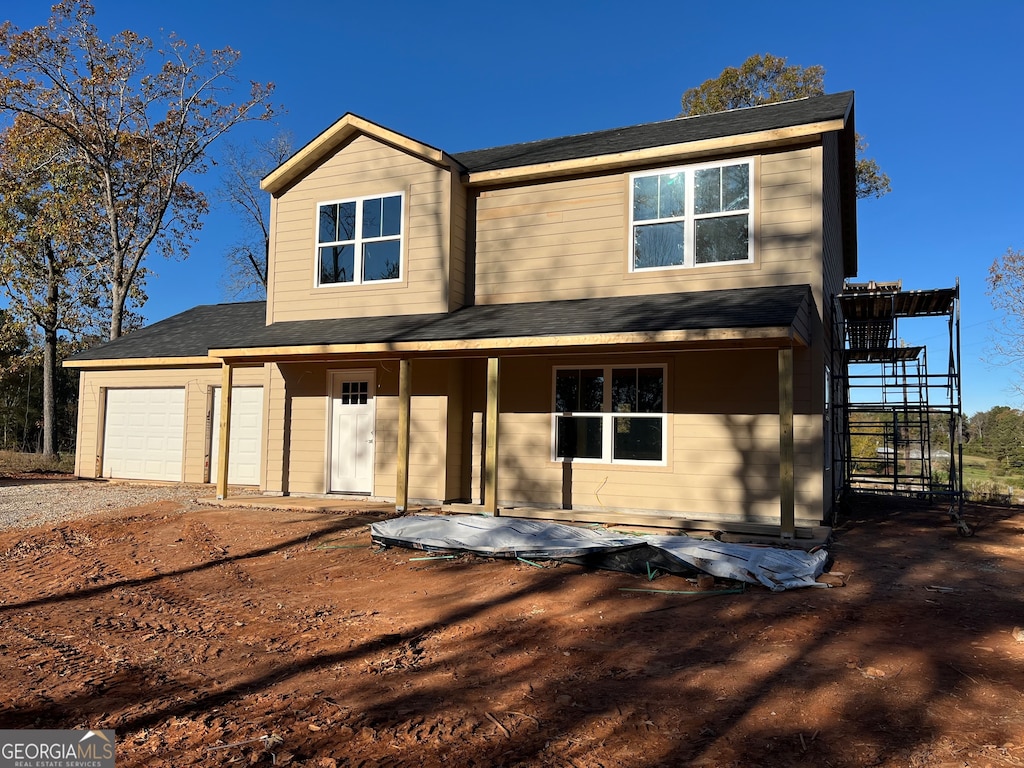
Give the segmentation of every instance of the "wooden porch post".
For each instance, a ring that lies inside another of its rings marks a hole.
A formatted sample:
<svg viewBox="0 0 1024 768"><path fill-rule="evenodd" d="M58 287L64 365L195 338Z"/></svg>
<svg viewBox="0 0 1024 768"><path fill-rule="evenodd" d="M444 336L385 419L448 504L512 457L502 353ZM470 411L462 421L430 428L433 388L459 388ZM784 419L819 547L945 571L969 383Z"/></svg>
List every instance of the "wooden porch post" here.
<svg viewBox="0 0 1024 768"><path fill-rule="evenodd" d="M408 506L408 491L410 448L411 414L411 360L404 358L400 360L399 371L398 435L397 477L396 494L396 511L405 512Z"/></svg>
<svg viewBox="0 0 1024 768"><path fill-rule="evenodd" d="M103 460L105 445L104 446L106 422L107 387L98 387L98 398L97 421L98 428L97 432L95 457L94 478L102 478ZM79 403L84 403L85 399L80 395ZM79 411L81 414L82 410L80 405ZM83 433L79 427L79 434ZM83 375L82 379L83 383L85 379Z"/></svg>
<svg viewBox="0 0 1024 768"><path fill-rule="evenodd" d="M218 476L217 487L217 500L224 500L227 496L230 436L231 409L232 399L232 380L233 370L230 364L225 361L222 365L222 379L219 433Z"/></svg>
<svg viewBox="0 0 1024 768"><path fill-rule="evenodd" d="M500 358L493 357L488 359L487 375L486 438L484 484L484 512L494 515L498 515L498 467L499 445L499 407L500 385Z"/></svg>
<svg viewBox="0 0 1024 768"><path fill-rule="evenodd" d="M780 348L778 352L780 466L780 518L781 538L790 539L795 538L795 507L794 434L793 419L794 415L793 348Z"/></svg>

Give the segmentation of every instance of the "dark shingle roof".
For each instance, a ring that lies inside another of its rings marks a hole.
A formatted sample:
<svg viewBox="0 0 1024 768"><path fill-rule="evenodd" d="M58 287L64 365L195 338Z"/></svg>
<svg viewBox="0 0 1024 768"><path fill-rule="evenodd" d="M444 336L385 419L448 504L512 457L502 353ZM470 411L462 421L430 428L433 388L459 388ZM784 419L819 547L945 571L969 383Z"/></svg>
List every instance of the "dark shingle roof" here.
<svg viewBox="0 0 1024 768"><path fill-rule="evenodd" d="M264 302L200 306L73 357L73 361L207 355L207 349L232 349L333 344L368 344L526 337L555 337L592 334L737 328L787 327L793 323L810 291L807 285L795 285L700 292L512 304L472 306L451 313L297 321L264 325Z"/></svg>
<svg viewBox="0 0 1024 768"><path fill-rule="evenodd" d="M232 346L265 325L266 302L251 302L198 306L70 357L70 361L87 360L206 356L209 349L223 342Z"/></svg>
<svg viewBox="0 0 1024 768"><path fill-rule="evenodd" d="M479 172L590 157L796 126L843 118L847 115L853 100L853 91L838 93L694 117L678 118L659 122L452 154L454 158L470 172Z"/></svg>

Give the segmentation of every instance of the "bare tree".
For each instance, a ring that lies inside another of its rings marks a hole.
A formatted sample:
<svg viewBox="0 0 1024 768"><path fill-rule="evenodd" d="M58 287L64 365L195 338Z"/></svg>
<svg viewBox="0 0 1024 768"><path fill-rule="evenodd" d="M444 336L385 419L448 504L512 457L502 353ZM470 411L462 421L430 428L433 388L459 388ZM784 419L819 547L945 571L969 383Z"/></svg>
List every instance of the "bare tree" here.
<svg viewBox="0 0 1024 768"><path fill-rule="evenodd" d="M1020 367L1024 361L1024 251L1010 248L990 265L987 281L989 295L994 308L1004 313L1003 323L998 324L996 331L997 337L994 341L994 351L997 358L1014 367ZM1024 386L1018 384L1013 388L1020 394L1024 394Z"/></svg>
<svg viewBox="0 0 1024 768"><path fill-rule="evenodd" d="M223 291L232 298L266 298L270 236L269 231L269 198L260 187L260 180L286 160L293 153L290 135L281 133L265 142L257 142L252 150L233 144L226 145L218 164L224 168L216 195L238 218L240 237L225 253L225 270L222 280Z"/></svg>
<svg viewBox="0 0 1024 768"><path fill-rule="evenodd" d="M274 86L251 82L247 97L236 103L228 100L240 54L227 46L209 53L172 35L159 50L149 38L127 29L107 41L100 37L92 20L96 12L90 0L65 0L54 6L49 24L20 32L8 21L0 27L0 111L28 116L64 134L79 163L92 177L104 215L106 245L99 271L109 291L110 339L121 335L129 300L138 305L144 301L145 259L152 245L165 255L185 258L207 206L204 196L182 179L185 173L201 174L207 169L206 154L209 145L239 123L270 118L273 111L268 100Z"/></svg>

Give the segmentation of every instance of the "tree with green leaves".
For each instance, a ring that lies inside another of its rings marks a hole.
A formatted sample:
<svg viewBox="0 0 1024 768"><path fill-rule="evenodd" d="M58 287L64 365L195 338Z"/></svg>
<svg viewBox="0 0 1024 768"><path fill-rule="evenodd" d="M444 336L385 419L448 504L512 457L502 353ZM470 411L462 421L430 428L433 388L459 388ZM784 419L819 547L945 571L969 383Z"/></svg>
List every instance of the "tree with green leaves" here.
<svg viewBox="0 0 1024 768"><path fill-rule="evenodd" d="M787 59L766 53L752 55L738 67L727 67L720 75L684 92L681 100L682 110L680 116L701 115L824 94L825 69L819 65L804 67L787 64ZM859 133L856 138L857 156L857 198L881 197L891 191L890 179L879 167L875 160L864 156L868 144Z"/></svg>
<svg viewBox="0 0 1024 768"><path fill-rule="evenodd" d="M130 301L143 303L147 256L152 247L167 256L185 258L208 205L204 196L186 181L186 175L206 172L210 144L240 123L268 119L274 112L268 100L274 86L252 82L247 95L235 103L229 100L240 54L228 47L207 52L172 35L159 50L149 38L128 29L105 41L92 21L96 11L90 0L64 0L53 7L50 23L20 32L9 21L0 25L0 112L28 117L61 134L98 192L97 200L103 211L105 248L98 270L109 294L110 338L121 336Z"/></svg>
<svg viewBox="0 0 1024 768"><path fill-rule="evenodd" d="M225 254L226 268L222 282L226 293L233 298L266 298L270 238L268 197L260 187L260 180L279 166L292 154L292 143L288 134L279 134L264 142L257 142L252 149L232 144L226 145L218 162L222 169L221 182L216 194L217 199L225 204L238 219L240 236Z"/></svg>
<svg viewBox="0 0 1024 768"><path fill-rule="evenodd" d="M29 328L35 328L42 338L42 451L49 459L57 454L57 412L58 342L62 332L77 336L101 322L96 254L103 251L102 211L93 177L75 160L75 153L63 133L22 114L0 136L0 288L9 300L11 316Z"/></svg>

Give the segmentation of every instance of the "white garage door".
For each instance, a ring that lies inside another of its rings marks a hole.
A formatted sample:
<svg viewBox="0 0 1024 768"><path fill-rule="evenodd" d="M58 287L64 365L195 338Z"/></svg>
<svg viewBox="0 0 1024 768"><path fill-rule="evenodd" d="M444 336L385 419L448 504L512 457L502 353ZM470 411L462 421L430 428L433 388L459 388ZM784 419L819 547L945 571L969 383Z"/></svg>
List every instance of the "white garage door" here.
<svg viewBox="0 0 1024 768"><path fill-rule="evenodd" d="M103 476L113 478L182 481L182 475L185 413L185 391L182 387L161 389L107 389L107 395L103 455Z"/></svg>
<svg viewBox="0 0 1024 768"><path fill-rule="evenodd" d="M263 387L241 387L232 389L228 482L232 484L249 485L259 485L263 418ZM214 390L210 463L210 482L217 483L220 432L221 387Z"/></svg>

